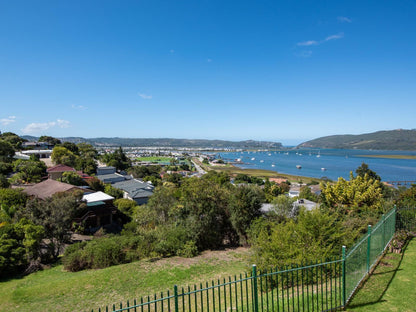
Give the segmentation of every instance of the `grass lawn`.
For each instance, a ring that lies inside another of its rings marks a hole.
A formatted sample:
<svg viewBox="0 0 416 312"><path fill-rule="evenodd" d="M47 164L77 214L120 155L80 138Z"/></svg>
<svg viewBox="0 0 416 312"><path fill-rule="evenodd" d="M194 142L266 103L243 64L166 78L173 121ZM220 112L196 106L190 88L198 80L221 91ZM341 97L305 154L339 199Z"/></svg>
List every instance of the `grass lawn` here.
<svg viewBox="0 0 416 312"><path fill-rule="evenodd" d="M161 162L171 162L169 161L173 158L169 157L156 156L152 156L150 157L140 157L136 158L136 161L141 161L156 162L154 163Z"/></svg>
<svg viewBox="0 0 416 312"><path fill-rule="evenodd" d="M168 290L173 291L173 285L184 286L196 284L242 273L250 270L248 259L248 250L243 247L226 251L208 251L197 257L191 259L176 257L154 261L140 261L99 270L88 270L75 273L63 271L62 265L29 275L23 278L0 281L0 311L86 311L97 310L107 305L116 304L137 298Z"/></svg>
<svg viewBox="0 0 416 312"><path fill-rule="evenodd" d="M402 256L399 254L388 253L382 260L375 270L373 274L366 282L353 298L346 311L352 311L356 312L361 311L416 311L416 297L415 293L416 285L416 237L410 241Z"/></svg>

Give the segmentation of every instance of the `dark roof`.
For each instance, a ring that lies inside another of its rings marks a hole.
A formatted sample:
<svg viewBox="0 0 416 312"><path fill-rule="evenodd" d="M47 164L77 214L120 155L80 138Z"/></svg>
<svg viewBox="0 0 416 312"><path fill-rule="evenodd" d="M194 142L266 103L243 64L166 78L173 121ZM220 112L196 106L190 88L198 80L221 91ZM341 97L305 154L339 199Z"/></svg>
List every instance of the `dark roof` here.
<svg viewBox="0 0 416 312"><path fill-rule="evenodd" d="M127 180L111 184L115 187L124 191L128 193L131 198L143 198L150 197L153 193L154 186L153 188L153 186L148 184L149 183L142 182L135 179L130 179L132 180Z"/></svg>
<svg viewBox="0 0 416 312"><path fill-rule="evenodd" d="M58 165L48 168L47 171L48 173L53 172L66 172L71 171L75 172L76 170L73 168L65 165L59 164Z"/></svg>
<svg viewBox="0 0 416 312"><path fill-rule="evenodd" d="M81 189L71 184L64 183L50 179L44 181L34 185L26 188L23 192L24 192L30 196L34 196L39 198L41 199L45 199L57 193L64 192L73 191L71 190Z"/></svg>

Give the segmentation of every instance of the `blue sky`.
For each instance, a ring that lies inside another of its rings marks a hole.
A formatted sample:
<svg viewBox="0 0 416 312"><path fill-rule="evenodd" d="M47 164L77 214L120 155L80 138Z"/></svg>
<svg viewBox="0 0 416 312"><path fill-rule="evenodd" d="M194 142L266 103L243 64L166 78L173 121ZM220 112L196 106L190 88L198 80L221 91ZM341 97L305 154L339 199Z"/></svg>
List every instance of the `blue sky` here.
<svg viewBox="0 0 416 312"><path fill-rule="evenodd" d="M156 1L108 1L104 0L38 1L0 0L0 130L32 135L99 137L154 137L242 140L248 139L277 141L292 144L322 136L336 134L356 134L401 128L408 129L416 128L416 1L223 1Z"/></svg>

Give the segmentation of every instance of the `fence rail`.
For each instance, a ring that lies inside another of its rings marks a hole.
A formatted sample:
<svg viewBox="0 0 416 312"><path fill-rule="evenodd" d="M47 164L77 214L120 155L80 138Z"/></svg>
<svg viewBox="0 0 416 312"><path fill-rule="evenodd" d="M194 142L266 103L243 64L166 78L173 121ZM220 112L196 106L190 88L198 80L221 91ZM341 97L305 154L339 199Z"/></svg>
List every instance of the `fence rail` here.
<svg viewBox="0 0 416 312"><path fill-rule="evenodd" d="M341 259L337 259L288 267L281 269L258 271L254 264L251 272L208 283L180 288L175 285L172 292L168 291L159 295L143 297L130 303L115 305L111 307L100 308L95 311L118 312L124 311L135 312L189 312L193 311L210 312L236 311L249 312L270 311L274 312L317 311L331 311L344 308L360 284L371 271L388 246L394 235L396 229L416 229L416 209L398 210L394 208L389 212L373 227L369 226L368 231L347 253L344 245Z"/></svg>

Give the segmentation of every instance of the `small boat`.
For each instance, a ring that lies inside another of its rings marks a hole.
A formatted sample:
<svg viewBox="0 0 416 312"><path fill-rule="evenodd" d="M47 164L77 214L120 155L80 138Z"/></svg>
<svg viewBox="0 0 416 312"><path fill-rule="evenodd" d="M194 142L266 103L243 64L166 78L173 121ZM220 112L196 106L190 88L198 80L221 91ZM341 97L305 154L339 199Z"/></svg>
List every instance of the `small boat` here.
<svg viewBox="0 0 416 312"><path fill-rule="evenodd" d="M256 159L254 157L250 159L253 161Z"/></svg>
<svg viewBox="0 0 416 312"><path fill-rule="evenodd" d="M273 167L275 167L275 164L270 165Z"/></svg>
<svg viewBox="0 0 416 312"><path fill-rule="evenodd" d="M303 167L300 165L296 165L297 170L298 169L301 169Z"/></svg>
<svg viewBox="0 0 416 312"><path fill-rule="evenodd" d="M327 169L323 167L322 166L321 171L326 171Z"/></svg>
<svg viewBox="0 0 416 312"><path fill-rule="evenodd" d="M263 163L264 161L265 160L260 160L260 163Z"/></svg>

